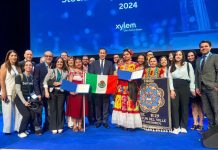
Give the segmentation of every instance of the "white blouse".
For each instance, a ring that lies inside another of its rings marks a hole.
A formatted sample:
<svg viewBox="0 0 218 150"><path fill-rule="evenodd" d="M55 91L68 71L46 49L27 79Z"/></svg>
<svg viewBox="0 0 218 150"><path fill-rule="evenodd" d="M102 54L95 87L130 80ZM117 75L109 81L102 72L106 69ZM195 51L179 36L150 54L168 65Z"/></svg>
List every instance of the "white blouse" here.
<svg viewBox="0 0 218 150"><path fill-rule="evenodd" d="M168 78L169 78L170 90L174 90L173 81L173 79L182 79L190 81L190 91L194 92L195 90L195 77L193 68L191 64L186 62L185 61L183 66L179 66L175 65L176 66L176 70L173 72L172 73L170 72L171 68L172 67L169 67ZM189 74L188 76L187 63L189 66Z"/></svg>
<svg viewBox="0 0 218 150"><path fill-rule="evenodd" d="M14 94L16 90L15 89L15 76L18 75L18 70L17 72L16 66L12 65L11 68L12 66L10 73L8 69L7 71L5 81L7 95L11 95L9 96L13 95L13 92Z"/></svg>

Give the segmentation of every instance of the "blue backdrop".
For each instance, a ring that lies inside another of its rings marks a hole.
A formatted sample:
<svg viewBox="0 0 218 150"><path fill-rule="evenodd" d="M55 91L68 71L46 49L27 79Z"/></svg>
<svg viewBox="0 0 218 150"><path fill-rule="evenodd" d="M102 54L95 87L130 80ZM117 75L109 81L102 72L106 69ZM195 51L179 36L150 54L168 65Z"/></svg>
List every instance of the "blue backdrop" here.
<svg viewBox="0 0 218 150"><path fill-rule="evenodd" d="M107 49L109 54L120 53L126 47L131 48L136 52L144 52L148 50L157 51L183 49L193 49L198 48L198 43L202 40L206 39L212 41L214 47L218 47L218 14L216 8L217 4L217 0L154 0L147 0L31 0L30 3L31 14L30 18L31 26L31 48L33 51L35 56L41 56L45 50L51 50L55 55L59 55L61 51L66 51L71 55L96 55L99 48L103 47Z"/></svg>

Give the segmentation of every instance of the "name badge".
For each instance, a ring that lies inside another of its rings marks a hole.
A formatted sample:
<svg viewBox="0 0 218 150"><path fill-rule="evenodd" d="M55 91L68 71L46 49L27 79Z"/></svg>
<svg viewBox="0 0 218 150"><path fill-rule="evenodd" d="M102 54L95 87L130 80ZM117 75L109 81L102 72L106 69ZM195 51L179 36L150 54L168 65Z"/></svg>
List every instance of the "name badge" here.
<svg viewBox="0 0 218 150"><path fill-rule="evenodd" d="M35 93L31 93L30 95L33 100L34 98L34 100L38 98L38 97Z"/></svg>

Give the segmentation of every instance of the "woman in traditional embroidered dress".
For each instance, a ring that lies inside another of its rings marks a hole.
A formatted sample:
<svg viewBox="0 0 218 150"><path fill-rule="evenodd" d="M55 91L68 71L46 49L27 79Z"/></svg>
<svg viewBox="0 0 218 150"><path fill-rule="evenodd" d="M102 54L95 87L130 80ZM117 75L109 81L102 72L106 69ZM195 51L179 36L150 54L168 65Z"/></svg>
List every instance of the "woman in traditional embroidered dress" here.
<svg viewBox="0 0 218 150"><path fill-rule="evenodd" d="M135 81L130 81L118 80L117 92L115 96L115 102L113 111L112 116L112 123L116 124L126 129L131 129L140 128L142 127L142 123L139 111L139 103L137 100L137 91L138 93L137 85ZM136 68L137 64L135 62L131 61L133 53L131 49L125 49L123 53L124 64L120 65L118 69L132 72L136 70Z"/></svg>
<svg viewBox="0 0 218 150"><path fill-rule="evenodd" d="M82 131L84 130L82 126L83 110L83 96L84 95L72 92L71 92L68 98L66 114L68 117L68 121L71 120L73 121L73 131L75 132ZM84 73L82 67L82 60L78 58L76 58L74 64L75 62L75 68L69 74L69 81L73 82L77 84L82 84L83 82L83 75ZM86 117L88 114L88 102L86 98L85 103L85 111Z"/></svg>
<svg viewBox="0 0 218 150"><path fill-rule="evenodd" d="M144 74L143 77L146 78L159 78L163 76L164 71L158 67L157 66L157 59L154 57L152 57L149 59L149 63L150 67L149 67L144 70Z"/></svg>

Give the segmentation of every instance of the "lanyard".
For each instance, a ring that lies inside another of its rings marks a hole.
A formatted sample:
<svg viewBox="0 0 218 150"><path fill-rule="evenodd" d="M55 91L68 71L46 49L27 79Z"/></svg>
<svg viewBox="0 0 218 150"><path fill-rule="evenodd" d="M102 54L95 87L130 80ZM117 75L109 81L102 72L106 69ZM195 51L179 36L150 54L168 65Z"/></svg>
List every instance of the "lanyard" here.
<svg viewBox="0 0 218 150"><path fill-rule="evenodd" d="M18 75L17 69L16 71L13 67L12 65L11 68L15 74L15 76ZM16 67L15 66L15 68L16 68Z"/></svg>
<svg viewBox="0 0 218 150"><path fill-rule="evenodd" d="M57 68L57 77L56 81L59 82L61 81L62 77L62 69L60 72Z"/></svg>

